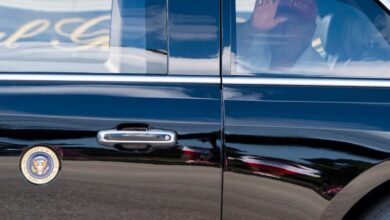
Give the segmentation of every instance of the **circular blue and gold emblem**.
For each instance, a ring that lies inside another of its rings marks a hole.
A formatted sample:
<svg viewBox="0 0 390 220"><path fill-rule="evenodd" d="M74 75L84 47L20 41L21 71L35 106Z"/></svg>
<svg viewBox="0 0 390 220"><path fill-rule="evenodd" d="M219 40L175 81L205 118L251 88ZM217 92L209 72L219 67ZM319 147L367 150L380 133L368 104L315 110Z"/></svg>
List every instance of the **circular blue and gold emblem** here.
<svg viewBox="0 0 390 220"><path fill-rule="evenodd" d="M50 182L56 178L59 172L60 168L60 160L56 153L51 149L47 147L43 146L36 146L26 151L23 155L21 159L20 166L22 173L27 180L32 183L38 185L42 185L46 184Z"/></svg>

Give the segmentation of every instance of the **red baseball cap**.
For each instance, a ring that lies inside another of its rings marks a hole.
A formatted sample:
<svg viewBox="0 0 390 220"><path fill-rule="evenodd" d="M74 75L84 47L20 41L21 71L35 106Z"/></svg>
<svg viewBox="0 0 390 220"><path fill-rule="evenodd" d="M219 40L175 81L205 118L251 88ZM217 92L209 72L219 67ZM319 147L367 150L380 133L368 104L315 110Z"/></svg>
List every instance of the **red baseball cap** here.
<svg viewBox="0 0 390 220"><path fill-rule="evenodd" d="M287 11L291 11L300 15L303 19L308 20L313 20L316 18L317 14L317 5L316 0L280 0L279 9L278 7L278 12L285 10Z"/></svg>

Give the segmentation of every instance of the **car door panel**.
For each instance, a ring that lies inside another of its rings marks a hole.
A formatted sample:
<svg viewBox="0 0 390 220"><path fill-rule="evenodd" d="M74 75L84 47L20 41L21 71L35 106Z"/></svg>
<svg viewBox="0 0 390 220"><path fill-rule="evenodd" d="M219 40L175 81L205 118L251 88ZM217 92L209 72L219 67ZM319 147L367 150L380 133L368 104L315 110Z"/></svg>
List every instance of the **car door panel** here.
<svg viewBox="0 0 390 220"><path fill-rule="evenodd" d="M224 127L224 170L223 219L355 219L387 193L389 174L386 170L390 156L389 141L389 73L388 69L390 46L388 34L385 30L388 23L388 10L376 1L350 0L276 1L228 0L222 2L222 16L223 30L221 67L223 85Z"/></svg>
<svg viewBox="0 0 390 220"><path fill-rule="evenodd" d="M200 219L219 219L220 193L220 135L221 129L219 84L176 83L102 82L77 82L45 81L43 76L41 82L34 82L21 80L2 82L0 86L0 113L1 127L0 170L2 182L0 212L10 218L30 218L35 215L44 218L68 218L83 219L87 218L108 219L118 218L137 219L177 219L181 218ZM177 134L177 144L173 147L156 148L145 151L133 151L117 146L105 146L97 142L97 133L102 130L145 127L173 131ZM46 186L35 186L25 181L19 169L20 156L27 148L38 145L48 146L57 151L63 161L60 173L56 180Z"/></svg>
<svg viewBox="0 0 390 220"><path fill-rule="evenodd" d="M267 85L259 83L258 85L240 85L225 83L224 88L225 122L225 149L226 165L224 179L224 218L229 219L241 218L246 219L319 219L337 194L356 177L385 160L389 157L388 119L383 117L388 111L388 89L384 88L334 87L300 86Z"/></svg>

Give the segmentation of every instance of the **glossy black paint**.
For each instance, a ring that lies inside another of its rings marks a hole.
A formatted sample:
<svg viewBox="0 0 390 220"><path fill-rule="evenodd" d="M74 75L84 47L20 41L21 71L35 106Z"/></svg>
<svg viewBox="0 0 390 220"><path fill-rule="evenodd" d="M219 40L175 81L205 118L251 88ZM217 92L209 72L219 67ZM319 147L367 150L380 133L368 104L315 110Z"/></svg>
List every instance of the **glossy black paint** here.
<svg viewBox="0 0 390 220"><path fill-rule="evenodd" d="M353 184L355 178L386 160L390 157L390 119L386 116L390 109L390 90L385 88L332 87L243 85L224 85L225 125L225 155L224 194L223 219L318 219L333 216L343 216L347 210L343 209L338 210L334 203L341 199L332 199L349 184ZM352 207L357 198L345 203ZM357 188L353 192L362 197ZM365 184L360 184L362 190Z"/></svg>
<svg viewBox="0 0 390 220"><path fill-rule="evenodd" d="M363 196L389 177L389 118L390 89L385 88L301 87L295 86L223 85L224 102L221 107L220 85L131 83L23 82L0 82L0 178L2 182L0 193L0 213L10 218L28 218L34 216L43 218L148 219L220 219L221 159L224 163L223 219L339 219ZM194 73L212 75L229 74L231 51L231 25L225 23L222 31L219 25L219 1L170 1L168 13L170 22L169 43L167 50L170 74L185 74ZM175 131L179 135L176 147L148 152L132 152L119 147L102 146L95 140L98 130L144 126ZM60 154L63 161L61 174L56 181L44 187L33 186L25 181L19 171L19 157L24 150L35 145L49 145ZM222 18L231 21L231 1L222 1ZM221 129L225 130L225 138L221 139ZM221 119L221 110L226 117Z"/></svg>
<svg viewBox="0 0 390 220"><path fill-rule="evenodd" d="M40 216L44 218L70 218L83 219L87 218L110 219L114 218L141 219L218 219L220 214L220 157L221 145L220 92L219 85L171 84L104 83L18 82L3 82L0 86L0 171L1 175L0 206L0 213L10 218L28 218L32 216ZM143 125L153 128L177 131L178 139L177 145L173 148L157 149L150 152L131 152L119 147L101 146L96 139L97 131L118 128L137 127ZM19 171L19 161L22 151L34 145L45 145L54 148L61 156L63 161L60 176L52 183L43 187L34 186L26 182Z"/></svg>

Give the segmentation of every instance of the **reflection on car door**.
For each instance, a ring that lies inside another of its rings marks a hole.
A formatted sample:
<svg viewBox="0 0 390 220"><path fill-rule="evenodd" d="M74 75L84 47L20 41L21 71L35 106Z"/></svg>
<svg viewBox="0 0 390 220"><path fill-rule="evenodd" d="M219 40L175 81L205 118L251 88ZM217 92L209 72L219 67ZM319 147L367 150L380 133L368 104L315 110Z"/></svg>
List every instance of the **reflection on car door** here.
<svg viewBox="0 0 390 220"><path fill-rule="evenodd" d="M49 218L61 217L72 218L112 218L116 217L144 219L169 218L185 218L192 214L196 218L219 217L219 162L220 106L218 85L189 83L185 84L153 82L147 83L77 82L50 81L43 77L40 83L22 80L2 82L0 90L1 114L1 149L1 213L10 217L28 218L37 215ZM44 187L34 186L25 181L19 169L19 164L21 153L30 147L39 145L48 146L58 152L63 161L59 177L53 182ZM172 146L157 146L148 150L131 144L103 145L97 142L97 133L102 130L129 131L133 130L146 131L154 129L172 131L177 135L177 143Z"/></svg>
<svg viewBox="0 0 390 220"><path fill-rule="evenodd" d="M8 66L8 71L19 70L17 63L26 70L29 64L35 73L0 74L0 212L2 216L11 219L28 219L33 218L56 219L220 219L221 169L220 165L221 141L221 117L220 80L219 73L209 72L211 76L168 76L169 68L175 68L174 64L167 63L169 51L181 49L167 46L167 38L175 39L176 35L167 37L165 32L158 34L150 15L142 14L144 7L166 20L166 13L159 13L161 8L165 10L167 6L160 7L162 1L139 1L118 1L113 7L122 8L112 19L123 19L111 25L111 31L122 32L117 36L111 32L111 47L108 54L104 53L107 48L96 48L97 60L78 51L58 51L45 43L46 37L52 37L51 32L40 40L51 49L43 52L39 46L27 52L42 53L48 57L36 56L28 62L24 62L31 54L18 50L24 57ZM51 182L38 181L30 177L39 177L50 164L59 169L57 162L47 155L54 151L61 164L58 176ZM193 19L186 19L196 27L200 21L209 26L209 18L218 16L218 10L208 17L196 16L197 11L190 15L185 11L177 11L172 16L188 16ZM137 73L138 75L120 74L98 75L93 71L92 74L62 73L64 69L74 73L81 67L80 73L98 69L105 73ZM216 39L213 48L219 51L218 20L212 20L213 26L211 35ZM213 52L214 59L207 64L219 72L218 52ZM146 31L132 22L146 19L151 28ZM43 155L24 160L30 149L38 151ZM97 63L107 55L113 55L109 69L105 63ZM28 45L34 46L38 39L25 37ZM194 39L186 35L180 42L187 45ZM81 20L67 19L67 29ZM185 67L193 72L198 68L189 62ZM209 57L196 54L196 59L208 61ZM198 48L205 44L204 39L197 49L205 54L207 50ZM88 35L107 33L89 30ZM146 36L134 34L139 30L146 32ZM209 1L198 1L193 4L209 4ZM28 183L44 183L44 187ZM202 35L211 29L201 29ZM66 57L68 62L64 63L60 56ZM44 12L33 16L47 16ZM7 52L19 48L14 45ZM213 9L219 9L216 1ZM132 15L140 17L128 20ZM183 26L175 26L176 32ZM124 28L114 25L128 25ZM168 23L164 20L160 24Z"/></svg>
<svg viewBox="0 0 390 220"><path fill-rule="evenodd" d="M389 14L376 1L277 1L280 11L303 6L301 10L308 9L315 3L319 13L315 16L318 26L316 31L326 34L317 37L314 33L290 28L291 35L276 33L284 30L283 23L269 30L268 36L260 31L264 26L253 24L254 14L258 15L258 24L272 24L272 20L268 20L261 16L261 12L276 8L272 1L235 0L226 2L223 13L224 47L227 51L222 59L224 115L224 147L225 161L224 178L223 219L342 219L353 206L368 192L385 181L368 175L373 167L375 171L390 157L390 120L388 116L390 99L389 69L385 68L389 63L389 33L384 31L386 22L378 23L379 19L388 20ZM315 53L321 52L327 60L326 66L320 66L312 56L298 72L293 65L297 60L285 66L271 66L279 61L287 61L282 55L294 55L295 44L289 44L288 38L299 36L296 32L302 31L301 36L296 41L309 40L309 44L302 45L312 51L316 45L322 48ZM242 55L246 55L251 61L241 63L250 67L260 66L252 69L233 68ZM253 37L249 40L238 33L240 25L246 25ZM251 46L240 52L237 41L248 41ZM374 179L375 184L366 184L366 179ZM270 59L270 63L262 65L264 57ZM253 56L252 51L264 56ZM378 172L385 180L387 175ZM363 206L355 206L355 211ZM321 41L326 36L327 42Z"/></svg>

